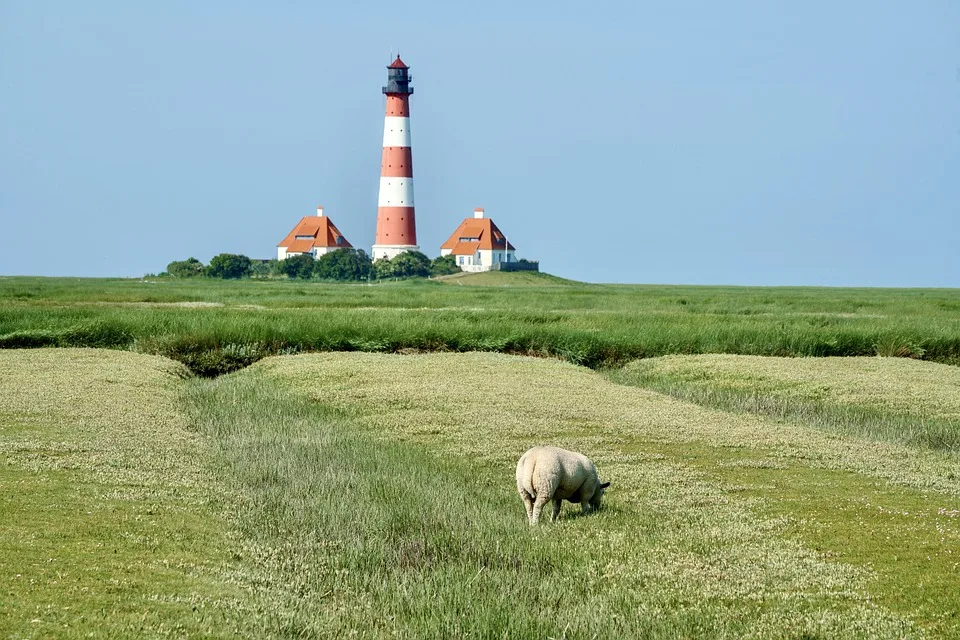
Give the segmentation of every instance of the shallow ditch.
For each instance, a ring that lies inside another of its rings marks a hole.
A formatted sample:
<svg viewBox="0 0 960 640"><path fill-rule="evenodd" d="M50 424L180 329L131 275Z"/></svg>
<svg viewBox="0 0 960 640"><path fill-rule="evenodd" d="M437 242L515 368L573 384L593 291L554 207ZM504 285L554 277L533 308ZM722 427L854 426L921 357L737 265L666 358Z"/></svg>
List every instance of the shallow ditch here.
<svg viewBox="0 0 960 640"><path fill-rule="evenodd" d="M278 339L251 341L222 339L214 335L184 335L175 333L138 338L134 328L101 321L92 321L60 329L25 329L0 335L0 348L84 347L117 349L167 357L182 363L195 375L209 379L240 370L266 357L321 352L428 353L439 352L494 352L514 355L554 358L595 370L618 368L633 360L664 355L704 353L697 345L680 342L666 344L642 344L625 340L606 340L600 337L578 333L527 333L508 337L492 335L452 336L434 334L407 336L395 339L378 336L318 336L307 343ZM720 352L748 355L807 357L885 355L913 358L960 366L960 339L927 340L911 349L889 350L886 342L849 344L842 348L820 349L817 344L788 347L774 343L764 349L752 344L728 344Z"/></svg>

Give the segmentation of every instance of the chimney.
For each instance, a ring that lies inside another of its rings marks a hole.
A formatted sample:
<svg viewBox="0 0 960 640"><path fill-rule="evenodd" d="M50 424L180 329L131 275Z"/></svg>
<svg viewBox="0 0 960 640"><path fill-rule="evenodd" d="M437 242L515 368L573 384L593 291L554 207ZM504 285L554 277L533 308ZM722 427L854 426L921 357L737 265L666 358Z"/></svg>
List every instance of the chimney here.
<svg viewBox="0 0 960 640"><path fill-rule="evenodd" d="M317 216L319 217L323 217L324 213L323 212L324 209L323 206L318 206L317 209Z"/></svg>
<svg viewBox="0 0 960 640"><path fill-rule="evenodd" d="M484 209L482 208L476 208L474 211L474 218L484 218Z"/></svg>

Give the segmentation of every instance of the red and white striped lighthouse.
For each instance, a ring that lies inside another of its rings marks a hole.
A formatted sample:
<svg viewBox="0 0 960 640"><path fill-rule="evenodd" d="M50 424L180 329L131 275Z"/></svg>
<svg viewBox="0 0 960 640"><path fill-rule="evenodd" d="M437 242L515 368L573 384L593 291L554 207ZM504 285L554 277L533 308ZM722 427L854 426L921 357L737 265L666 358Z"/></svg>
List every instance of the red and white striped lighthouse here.
<svg viewBox="0 0 960 640"><path fill-rule="evenodd" d="M409 96L415 91L409 85L413 78L407 74L409 68L398 56L388 67L388 81L382 90L386 97L386 105L376 233L372 254L373 261L385 258L391 258L403 252L419 250L416 237L412 157L410 125Z"/></svg>

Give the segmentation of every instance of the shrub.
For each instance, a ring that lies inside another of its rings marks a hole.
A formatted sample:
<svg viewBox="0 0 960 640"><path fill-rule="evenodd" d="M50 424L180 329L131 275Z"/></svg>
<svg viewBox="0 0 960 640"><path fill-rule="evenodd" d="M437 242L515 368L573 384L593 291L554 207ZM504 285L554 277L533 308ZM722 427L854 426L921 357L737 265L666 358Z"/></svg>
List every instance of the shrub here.
<svg viewBox="0 0 960 640"><path fill-rule="evenodd" d="M370 276L373 270L371 259L364 251L350 248L342 248L319 257L316 261L315 272L318 277L323 279L343 281L353 281L362 280Z"/></svg>
<svg viewBox="0 0 960 640"><path fill-rule="evenodd" d="M434 276L448 275L461 272L461 268L456 265L456 259L454 255L448 254L449 255L436 257L432 262L430 268L430 274Z"/></svg>
<svg viewBox="0 0 960 640"><path fill-rule="evenodd" d="M245 255L222 253L214 257L207 268L206 272L208 276L224 279L237 279L248 276L251 270L251 259Z"/></svg>
<svg viewBox="0 0 960 640"><path fill-rule="evenodd" d="M168 264L166 271L171 277L194 277L203 275L205 271L204 265L193 256L184 261L175 261Z"/></svg>
<svg viewBox="0 0 960 640"><path fill-rule="evenodd" d="M408 251L399 254L391 259L381 259L374 264L377 277L397 278L424 277L430 275L431 261L426 255L418 251Z"/></svg>
<svg viewBox="0 0 960 640"><path fill-rule="evenodd" d="M312 256L307 254L299 254L287 258L279 263L279 268L281 272L291 278L309 279L314 274L316 262Z"/></svg>

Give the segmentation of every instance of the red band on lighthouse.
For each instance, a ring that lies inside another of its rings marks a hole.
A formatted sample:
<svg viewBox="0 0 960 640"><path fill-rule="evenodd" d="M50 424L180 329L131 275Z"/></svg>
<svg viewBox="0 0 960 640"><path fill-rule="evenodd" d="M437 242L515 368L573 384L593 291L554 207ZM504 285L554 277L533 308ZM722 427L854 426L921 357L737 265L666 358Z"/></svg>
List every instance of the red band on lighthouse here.
<svg viewBox="0 0 960 640"><path fill-rule="evenodd" d="M383 151L381 177L407 177L412 176L412 152L410 147L384 147Z"/></svg>
<svg viewBox="0 0 960 640"><path fill-rule="evenodd" d="M393 257L406 251L418 251L416 238L412 156L409 109L409 97L413 92L407 67L398 56L388 68L388 84L382 88L387 97L384 125L383 146L376 235L372 256L374 260Z"/></svg>

